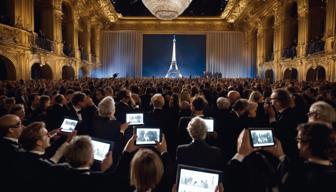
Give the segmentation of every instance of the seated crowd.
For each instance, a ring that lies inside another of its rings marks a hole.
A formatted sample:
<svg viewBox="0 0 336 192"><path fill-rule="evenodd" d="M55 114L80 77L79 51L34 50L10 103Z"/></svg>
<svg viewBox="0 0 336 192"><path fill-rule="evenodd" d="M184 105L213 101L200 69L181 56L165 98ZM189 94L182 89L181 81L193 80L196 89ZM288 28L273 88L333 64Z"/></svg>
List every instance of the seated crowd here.
<svg viewBox="0 0 336 192"><path fill-rule="evenodd" d="M0 160L0 171L3 189L37 191L77 191L82 190L130 192L167 192L176 191L177 167L181 164L195 167L223 171L223 177L215 192L278 191L282 192L293 191L336 191L336 166L336 133L335 129L336 113L336 83L324 82L314 82L280 81L271 83L255 79L228 79L208 78L186 79L114 79L87 79L68 81L0 81L0 149L2 153ZM136 145L137 137L134 126L129 124L126 119L126 113L144 113L144 126L161 128L161 140L154 145L147 147ZM252 147L248 128L273 128L275 137L275 145L270 147L256 148ZM112 151L108 152L102 161L94 160L93 138L114 142ZM63 133L60 128L65 117L79 121L73 133ZM214 131L209 133L204 119L214 119Z"/></svg>

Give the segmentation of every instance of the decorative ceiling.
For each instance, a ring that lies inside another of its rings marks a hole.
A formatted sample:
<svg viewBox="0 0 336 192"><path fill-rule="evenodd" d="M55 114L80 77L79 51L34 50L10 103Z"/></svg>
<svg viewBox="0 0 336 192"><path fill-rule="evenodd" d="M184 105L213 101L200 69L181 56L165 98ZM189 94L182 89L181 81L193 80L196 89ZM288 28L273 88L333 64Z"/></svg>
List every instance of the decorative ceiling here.
<svg viewBox="0 0 336 192"><path fill-rule="evenodd" d="M181 16L190 17L212 17L221 16L221 15L225 8L228 0L193 0L190 5L184 12ZM123 16L141 16L139 17L148 16L152 16L152 15L147 9L142 2L142 0L111 0L111 2L114 6L115 10Z"/></svg>

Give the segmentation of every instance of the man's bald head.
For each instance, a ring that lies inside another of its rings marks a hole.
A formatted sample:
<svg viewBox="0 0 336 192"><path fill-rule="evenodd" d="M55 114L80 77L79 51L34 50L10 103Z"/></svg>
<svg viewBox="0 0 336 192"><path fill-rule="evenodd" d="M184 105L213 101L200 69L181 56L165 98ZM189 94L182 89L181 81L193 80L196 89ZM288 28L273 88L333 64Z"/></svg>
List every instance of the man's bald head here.
<svg viewBox="0 0 336 192"><path fill-rule="evenodd" d="M9 137L17 139L20 135L22 131L22 126L20 118L18 116L10 114L9 114L1 117L0 118L0 137Z"/></svg>

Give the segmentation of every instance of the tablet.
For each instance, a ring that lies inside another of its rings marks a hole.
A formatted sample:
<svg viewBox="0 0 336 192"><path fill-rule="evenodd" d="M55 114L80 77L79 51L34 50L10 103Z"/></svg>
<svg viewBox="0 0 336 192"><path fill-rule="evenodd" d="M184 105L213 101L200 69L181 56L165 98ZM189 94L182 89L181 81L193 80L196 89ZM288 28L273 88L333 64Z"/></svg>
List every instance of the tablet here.
<svg viewBox="0 0 336 192"><path fill-rule="evenodd" d="M271 128L249 128L250 139L251 141L251 145L253 148L268 147L273 146L275 145L273 129Z"/></svg>
<svg viewBox="0 0 336 192"><path fill-rule="evenodd" d="M214 120L212 119L203 119L205 122L206 126L208 130L208 132L214 132Z"/></svg>
<svg viewBox="0 0 336 192"><path fill-rule="evenodd" d="M66 118L63 121L63 122L61 126L61 131L64 132L68 132L66 133L72 132L74 131L76 126L78 122L79 121L75 120Z"/></svg>
<svg viewBox="0 0 336 192"><path fill-rule="evenodd" d="M161 141L161 132L160 128L149 128L141 127L137 127L135 128L137 137L135 145L155 145L156 143Z"/></svg>
<svg viewBox="0 0 336 192"><path fill-rule="evenodd" d="M100 161L104 160L107 153L113 149L113 144L115 144L111 141L104 140L96 138L92 138L92 142L94 157L95 160Z"/></svg>
<svg viewBox="0 0 336 192"><path fill-rule="evenodd" d="M128 125L143 125L144 123L143 113L127 113L126 116L126 122L127 122L131 123Z"/></svg>
<svg viewBox="0 0 336 192"><path fill-rule="evenodd" d="M222 172L220 171L189 166L179 164L178 166L177 173L177 192L214 192L216 188L222 180Z"/></svg>

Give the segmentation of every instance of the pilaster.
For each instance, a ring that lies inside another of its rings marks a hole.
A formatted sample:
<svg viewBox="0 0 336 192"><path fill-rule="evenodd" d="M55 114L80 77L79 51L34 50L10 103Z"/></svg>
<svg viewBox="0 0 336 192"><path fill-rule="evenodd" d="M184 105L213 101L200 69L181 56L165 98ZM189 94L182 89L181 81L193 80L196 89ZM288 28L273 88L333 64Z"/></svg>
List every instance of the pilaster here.
<svg viewBox="0 0 336 192"><path fill-rule="evenodd" d="M299 0L298 3L298 27L299 25L298 32L298 41L297 54L299 58L305 57L306 55L306 48L308 43L309 27L309 5L308 0Z"/></svg>

